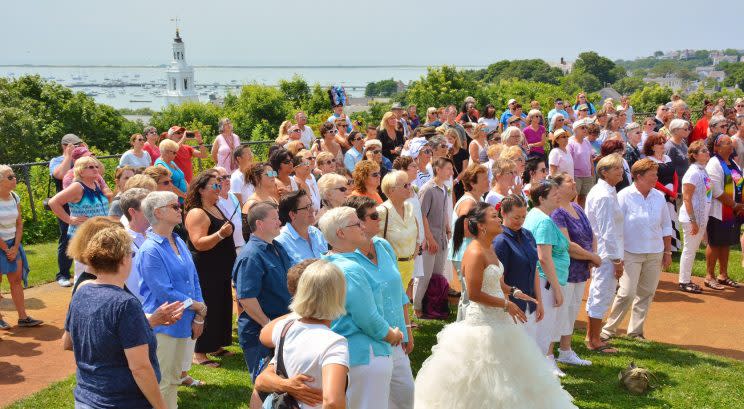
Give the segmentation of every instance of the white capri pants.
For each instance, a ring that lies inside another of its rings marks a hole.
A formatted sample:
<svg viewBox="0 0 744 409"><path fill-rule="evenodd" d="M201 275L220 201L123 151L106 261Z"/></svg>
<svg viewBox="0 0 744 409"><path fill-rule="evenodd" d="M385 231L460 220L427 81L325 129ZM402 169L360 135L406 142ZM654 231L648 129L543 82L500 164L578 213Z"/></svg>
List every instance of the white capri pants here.
<svg viewBox="0 0 744 409"><path fill-rule="evenodd" d="M177 391L181 381L181 374L183 367L184 356L189 352L187 349L187 341L191 338L175 338L162 333L156 334L157 346L156 354L160 368L161 376L159 387L166 404L169 409L176 409L178 406ZM190 351L193 353L193 346Z"/></svg>
<svg viewBox="0 0 744 409"><path fill-rule="evenodd" d="M364 365L353 366L349 370L349 386L347 392L347 400L349 408L362 409L388 409L391 389L391 382L393 374L393 360L391 356L374 356L370 346L370 359L368 364Z"/></svg>
<svg viewBox="0 0 744 409"><path fill-rule="evenodd" d="M393 365L392 375L390 385L389 409L413 409L414 405L414 380L409 358L405 353L401 344L395 347L392 347L393 351L392 355Z"/></svg>
<svg viewBox="0 0 744 409"><path fill-rule="evenodd" d="M191 338L187 338L186 343L186 351L184 355L183 362L182 371L187 372L191 369L193 361L193 357L195 346L196 340Z"/></svg>
<svg viewBox="0 0 744 409"><path fill-rule="evenodd" d="M542 320L536 324L536 337L538 346L544 355L553 354L548 349L550 343L559 341L561 334L560 328L561 316L563 315L566 304L565 300L559 308L554 306L555 301L553 287L546 291L545 286L548 282L546 278L540 277L542 300L544 311L544 316ZM566 286L560 286L565 299L566 290Z"/></svg>
<svg viewBox="0 0 744 409"><path fill-rule="evenodd" d="M566 286L563 287L563 291L565 308L562 309L563 313L560 320L559 329L561 336L569 336L573 334L575 322L582 304L583 296L586 284L586 281L576 283L568 282Z"/></svg>
<svg viewBox="0 0 744 409"><path fill-rule="evenodd" d="M603 319L608 311L613 300L618 283L614 273L615 269L613 263L609 260L603 260L600 266L592 269L592 279L586 304L586 312L589 317L595 319Z"/></svg>
<svg viewBox="0 0 744 409"><path fill-rule="evenodd" d="M707 225L707 221L703 221L699 226L698 234L694 235L691 234L691 223L687 222L681 223L684 238L682 251L680 259L679 272L679 283L683 284L690 283L691 281L692 270L696 253L705 234Z"/></svg>

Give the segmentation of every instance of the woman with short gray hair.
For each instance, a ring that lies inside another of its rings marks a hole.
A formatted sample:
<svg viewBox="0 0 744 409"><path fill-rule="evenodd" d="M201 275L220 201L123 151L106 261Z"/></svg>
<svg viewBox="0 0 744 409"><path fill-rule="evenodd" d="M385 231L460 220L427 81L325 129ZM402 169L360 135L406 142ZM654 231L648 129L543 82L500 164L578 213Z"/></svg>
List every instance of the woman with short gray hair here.
<svg viewBox="0 0 744 409"><path fill-rule="evenodd" d="M211 151L211 156L216 166L222 167L226 169L228 174L232 173L234 170L238 169L238 165L232 153L240 144L240 139L237 135L233 133L233 126L229 118L221 118L218 123L219 135L216 136Z"/></svg>
<svg viewBox="0 0 744 409"><path fill-rule="evenodd" d="M193 353L194 342L202 333L207 312L207 307L204 302L195 265L185 242L173 231L175 226L182 222L181 208L177 196L172 192L152 192L141 202L141 207L152 228L136 255L134 261L134 266L141 274L140 294L145 298L142 306L145 313L152 314L160 305L179 301L188 306L180 319L168 327L163 325L153 328L157 341L157 355L161 372L160 389L169 408L177 408L177 389L180 384L199 385L199 381L190 379L183 370L185 358L190 360Z"/></svg>

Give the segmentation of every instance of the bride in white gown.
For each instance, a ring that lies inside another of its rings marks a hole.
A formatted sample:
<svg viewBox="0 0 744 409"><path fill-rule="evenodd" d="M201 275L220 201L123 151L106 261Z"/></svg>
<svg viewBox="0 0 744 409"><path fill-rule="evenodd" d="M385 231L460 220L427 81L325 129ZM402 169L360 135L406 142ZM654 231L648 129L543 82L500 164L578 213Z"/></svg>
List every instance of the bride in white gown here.
<svg viewBox="0 0 744 409"><path fill-rule="evenodd" d="M524 313L512 302L505 299L502 286L508 290L502 279L503 268L491 246L493 238L501 232L501 223L494 207L482 202L467 214L458 219L454 234L454 242L462 241L465 224L475 238L463 255L462 266L470 300L465 320L447 325L437 336L438 342L418 373L415 384L415 409L548 409L575 408L571 397L561 386L536 344L516 322L525 320ZM533 301L531 297L518 293L518 298Z"/></svg>

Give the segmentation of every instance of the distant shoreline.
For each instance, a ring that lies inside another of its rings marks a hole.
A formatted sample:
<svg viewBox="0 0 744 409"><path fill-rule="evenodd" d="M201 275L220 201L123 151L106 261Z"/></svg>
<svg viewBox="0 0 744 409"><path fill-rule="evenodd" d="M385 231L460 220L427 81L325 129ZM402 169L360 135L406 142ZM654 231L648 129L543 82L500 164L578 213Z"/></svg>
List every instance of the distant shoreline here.
<svg viewBox="0 0 744 409"><path fill-rule="evenodd" d="M411 65L404 64L400 65L191 65L195 68L225 68L229 69L242 68L265 68L269 69L282 68L309 68L313 69L346 68L416 68L439 67L444 65ZM93 65L39 64L0 64L0 67L39 67L62 68L167 68L169 64L151 65ZM457 68L483 68L486 66L476 65L458 65Z"/></svg>

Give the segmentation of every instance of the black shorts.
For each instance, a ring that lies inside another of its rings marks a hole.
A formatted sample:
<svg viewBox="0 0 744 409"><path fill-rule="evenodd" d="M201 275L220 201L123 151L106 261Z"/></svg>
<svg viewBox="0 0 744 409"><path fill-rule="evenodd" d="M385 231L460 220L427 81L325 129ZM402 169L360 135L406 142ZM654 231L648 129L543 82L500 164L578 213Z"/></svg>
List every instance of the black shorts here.
<svg viewBox="0 0 744 409"><path fill-rule="evenodd" d="M712 246L719 247L730 246L739 243L739 236L741 224L737 221L731 222L723 222L713 217L709 217L706 229L708 239L708 243Z"/></svg>

